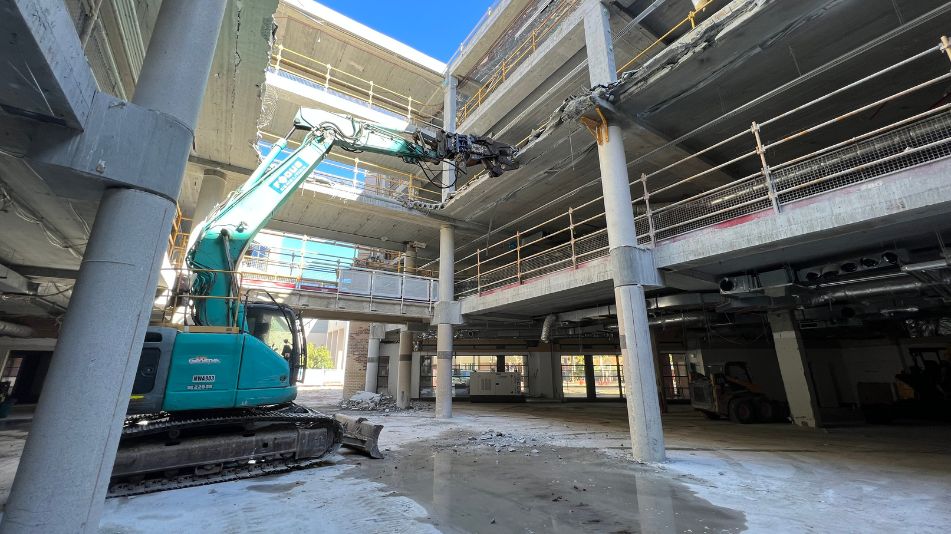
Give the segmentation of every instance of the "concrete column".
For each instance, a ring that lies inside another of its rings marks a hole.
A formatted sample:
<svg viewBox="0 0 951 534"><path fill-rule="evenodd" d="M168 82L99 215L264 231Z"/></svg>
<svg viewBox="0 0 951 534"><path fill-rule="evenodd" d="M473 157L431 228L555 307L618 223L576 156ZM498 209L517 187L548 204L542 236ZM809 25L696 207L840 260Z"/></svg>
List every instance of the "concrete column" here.
<svg viewBox="0 0 951 534"><path fill-rule="evenodd" d="M440 231L440 248L438 294L438 300L436 313L437 327L436 380L436 399L435 414L437 418L450 418L452 414L451 372L453 349L453 330L451 314L454 298L454 228L450 225L442 225Z"/></svg>
<svg viewBox="0 0 951 534"><path fill-rule="evenodd" d="M397 376L397 407L404 409L409 406L411 397L411 373L412 357L413 333L407 329L400 330L399 345L399 364Z"/></svg>
<svg viewBox="0 0 951 534"><path fill-rule="evenodd" d="M383 329L383 324L377 323L370 323L367 356L367 361L365 385L365 391L376 393L380 356L380 347L381 341L384 336Z"/></svg>
<svg viewBox="0 0 951 534"><path fill-rule="evenodd" d="M654 361L643 286L639 284L636 233L621 127L608 124L606 139L602 139L598 146L610 255L612 266L618 315L620 342L625 370L625 389L633 454L638 461L657 462L665 460L664 442L660 416ZM616 80L615 65L608 10L597 0L587 0L584 24L591 85L611 83Z"/></svg>
<svg viewBox="0 0 951 534"><path fill-rule="evenodd" d="M192 215L192 228L196 228L198 224L204 220L221 201L225 198L226 176L224 172L216 169L207 169L204 172L195 208Z"/></svg>
<svg viewBox="0 0 951 534"><path fill-rule="evenodd" d="M173 200L147 192L129 189L108 189L103 195L41 397L4 512L0 533L57 533L98 532L101 513L157 285L159 270L176 208ZM224 11L225 0L162 3L132 103L170 115L194 132ZM186 158L193 139L181 138L181 147L170 142L165 150L177 150ZM182 181L180 175L168 179Z"/></svg>
<svg viewBox="0 0 951 534"><path fill-rule="evenodd" d="M415 274L417 262L417 249L413 242L405 243L405 250L403 259L404 265L404 272L411 274Z"/></svg>
<svg viewBox="0 0 951 534"><path fill-rule="evenodd" d="M451 75L446 77L444 85L444 122L443 129L447 132L451 133L456 131L457 95L458 80ZM442 200L446 202L455 191L455 185L456 175L455 168L449 162L443 162L443 184L447 186L442 189Z"/></svg>
<svg viewBox="0 0 951 534"><path fill-rule="evenodd" d="M801 334L791 311L768 312L768 318L771 328L782 379L794 424L809 427L821 426L820 414L817 397L812 381L809 376Z"/></svg>

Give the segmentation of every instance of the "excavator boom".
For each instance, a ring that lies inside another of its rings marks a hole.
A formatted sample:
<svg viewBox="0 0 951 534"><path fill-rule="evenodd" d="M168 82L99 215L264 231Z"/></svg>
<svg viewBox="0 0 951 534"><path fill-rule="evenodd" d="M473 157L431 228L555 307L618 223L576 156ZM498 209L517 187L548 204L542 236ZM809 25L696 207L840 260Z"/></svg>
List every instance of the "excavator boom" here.
<svg viewBox="0 0 951 534"><path fill-rule="evenodd" d="M145 340L114 468L110 496L126 495L275 473L315 464L342 445L381 458L376 442L382 427L363 420L339 416L335 419L294 403L298 372L305 345L299 316L287 306L276 302L242 302L236 269L255 236L300 187L332 149L383 154L421 165L450 161L459 169L481 164L494 177L515 166L516 149L482 137L442 132L428 133L414 129L401 131L319 110L300 109L293 127L306 133L299 147L278 162L289 141L278 139L247 181L193 230L186 261L193 278L187 295L193 303L192 323L209 329L150 327ZM294 341L286 360L273 346L274 330L286 323L286 336Z"/></svg>

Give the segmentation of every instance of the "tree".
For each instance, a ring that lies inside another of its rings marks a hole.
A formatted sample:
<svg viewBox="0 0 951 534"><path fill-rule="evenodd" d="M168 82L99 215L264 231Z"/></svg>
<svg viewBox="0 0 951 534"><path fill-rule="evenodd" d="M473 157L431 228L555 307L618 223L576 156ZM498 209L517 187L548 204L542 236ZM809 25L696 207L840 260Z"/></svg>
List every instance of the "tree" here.
<svg viewBox="0 0 951 534"><path fill-rule="evenodd" d="M306 368L311 369L327 369L334 368L334 363L331 357L328 347L324 346L317 346L309 341L307 344L307 355Z"/></svg>

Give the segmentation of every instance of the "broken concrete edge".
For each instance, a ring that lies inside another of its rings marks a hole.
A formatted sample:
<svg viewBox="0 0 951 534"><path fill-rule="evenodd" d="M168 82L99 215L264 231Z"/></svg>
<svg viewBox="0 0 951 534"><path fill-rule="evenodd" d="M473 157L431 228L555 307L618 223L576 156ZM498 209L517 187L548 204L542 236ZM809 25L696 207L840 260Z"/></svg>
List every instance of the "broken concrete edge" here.
<svg viewBox="0 0 951 534"><path fill-rule="evenodd" d="M636 68L621 73L617 81L609 84L595 86L585 92L569 97L552 113L547 121L532 132L522 152L529 152L531 147L564 124L578 121L581 117L593 114L596 107L601 107L609 112L609 118L621 123L632 119L616 114L610 113L613 103L618 101L621 97L644 87L685 61L697 52L705 50L714 41L739 26L742 21L777 0L760 0L753 2L746 0L734 0L729 5L725 6L679 39L665 48Z"/></svg>

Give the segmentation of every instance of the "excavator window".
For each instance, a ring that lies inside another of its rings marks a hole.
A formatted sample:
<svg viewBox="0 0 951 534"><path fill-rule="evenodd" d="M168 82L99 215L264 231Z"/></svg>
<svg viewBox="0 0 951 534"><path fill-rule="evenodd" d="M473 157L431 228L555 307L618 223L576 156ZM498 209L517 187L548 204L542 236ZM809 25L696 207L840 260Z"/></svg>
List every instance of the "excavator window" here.
<svg viewBox="0 0 951 534"><path fill-rule="evenodd" d="M291 383L295 384L302 377L301 373L304 363L302 357L306 351L301 322L296 313L290 308L267 303L252 303L246 304L246 320L249 333L262 341L277 353L285 357L290 365L291 369ZM286 355L286 345L290 345L290 356Z"/></svg>
<svg viewBox="0 0 951 534"><path fill-rule="evenodd" d="M247 319L249 333L261 340L275 351L280 354L286 341L292 345L295 353L299 351L299 347L295 347L296 343L296 325L289 324L284 312L278 308L258 306L248 306Z"/></svg>

